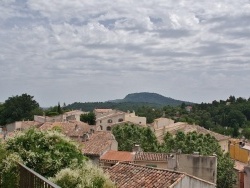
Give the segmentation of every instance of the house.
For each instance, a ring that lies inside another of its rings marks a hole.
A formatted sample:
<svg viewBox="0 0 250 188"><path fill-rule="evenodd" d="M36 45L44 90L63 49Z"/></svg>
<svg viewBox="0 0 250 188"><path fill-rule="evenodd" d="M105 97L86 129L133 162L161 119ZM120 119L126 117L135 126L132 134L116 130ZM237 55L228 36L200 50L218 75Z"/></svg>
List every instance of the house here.
<svg viewBox="0 0 250 188"><path fill-rule="evenodd" d="M247 167L247 164L237 161L235 161L234 169L236 173L236 184L232 187L237 188L244 188L244 177L245 179L244 174L245 174L244 169L246 165Z"/></svg>
<svg viewBox="0 0 250 188"><path fill-rule="evenodd" d="M135 153L135 152L120 151L116 151L110 150L104 154L100 157L99 166L105 169L109 168L119 162L132 163L134 163Z"/></svg>
<svg viewBox="0 0 250 188"><path fill-rule="evenodd" d="M111 130L111 126L116 123L121 122L123 122L125 119L125 112L120 111L116 110L108 111L110 109L107 109L108 112L107 113L103 113L103 116L101 116L97 114L96 117L96 124L97 130L105 130L109 131Z"/></svg>
<svg viewBox="0 0 250 188"><path fill-rule="evenodd" d="M98 165L99 164L99 160L101 156L110 150L118 151L118 144L113 134L109 131L97 131L91 134L86 134L85 137L82 142L83 146L82 153L86 156L90 158L94 164Z"/></svg>
<svg viewBox="0 0 250 188"><path fill-rule="evenodd" d="M38 127L42 124L40 122L32 121L16 121L16 122L5 125L7 132L13 132L17 130L23 130L27 129L31 127Z"/></svg>
<svg viewBox="0 0 250 188"><path fill-rule="evenodd" d="M105 169L115 165L117 162L121 162L132 163L143 166L166 169L183 172L199 178L207 181L212 183L216 183L217 173L217 156L203 156L195 154L184 154L170 153L172 154L162 153L147 152L139 151L135 152L135 151L131 152L123 151L114 151L110 150L100 157L100 166Z"/></svg>
<svg viewBox="0 0 250 188"><path fill-rule="evenodd" d="M84 112L80 110L74 110L72 111L66 112L63 114L62 114L55 116L50 117L48 116L41 116L35 115L34 117L34 121L42 123L49 122L58 122L73 121L71 120L76 121L80 121L80 116L83 114L85 114L89 112Z"/></svg>
<svg viewBox="0 0 250 188"><path fill-rule="evenodd" d="M84 138L84 135L94 131L96 130L91 129L91 126L85 123L78 121L69 121L65 122L47 122L43 124L38 128L41 130L59 130L64 134L74 140L79 141L81 142Z"/></svg>
<svg viewBox="0 0 250 188"><path fill-rule="evenodd" d="M118 163L105 171L109 174L111 180L115 183L118 188L150 188L148 187L157 188L214 188L217 186L212 183L192 176L182 172L173 171L165 169L160 169L128 163Z"/></svg>
<svg viewBox="0 0 250 188"><path fill-rule="evenodd" d="M161 135L156 135L158 140L161 142L165 134L166 133L168 132L174 135L178 132L180 131L186 133L184 134L191 132L196 132L199 134L205 134L203 135L209 134L214 137L218 142L221 147L221 148L225 153L228 152L228 148L229 142L230 137L216 133L212 131L208 130L203 127L196 125L191 125L185 122L176 122L178 123L171 124L167 126L164 127L163 132Z"/></svg>
<svg viewBox="0 0 250 188"><path fill-rule="evenodd" d="M244 188L250 188L250 165L248 165L244 167Z"/></svg>
<svg viewBox="0 0 250 188"><path fill-rule="evenodd" d="M243 140L237 139L230 139L229 152L231 158L238 161L246 164L250 164L250 143L244 142Z"/></svg>
<svg viewBox="0 0 250 188"><path fill-rule="evenodd" d="M134 163L140 165L152 167L159 168L167 169L168 159L169 154L165 153L146 152L145 152L136 152L134 160Z"/></svg>
<svg viewBox="0 0 250 188"><path fill-rule="evenodd" d="M128 122L139 125L146 126L146 117L140 117L135 115L135 112L130 113L129 110L127 113L118 110L108 109L95 109L94 112L96 116L96 124L97 130L105 130L110 131L112 127L112 126L121 124L122 123Z"/></svg>

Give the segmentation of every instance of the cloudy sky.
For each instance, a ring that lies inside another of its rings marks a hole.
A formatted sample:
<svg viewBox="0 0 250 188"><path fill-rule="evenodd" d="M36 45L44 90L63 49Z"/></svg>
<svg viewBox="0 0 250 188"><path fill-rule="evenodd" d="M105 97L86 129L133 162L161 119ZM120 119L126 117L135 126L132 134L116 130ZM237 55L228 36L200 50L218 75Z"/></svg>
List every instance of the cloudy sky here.
<svg viewBox="0 0 250 188"><path fill-rule="evenodd" d="M130 93L146 91L158 93L171 98L195 102L210 102L214 100L225 99L231 95L240 96L246 98L250 97L250 0L124 0L88 0L0 0L0 102L11 96L26 93L34 96L41 106L50 106L55 105L59 102L63 103L99 101L121 98Z"/></svg>

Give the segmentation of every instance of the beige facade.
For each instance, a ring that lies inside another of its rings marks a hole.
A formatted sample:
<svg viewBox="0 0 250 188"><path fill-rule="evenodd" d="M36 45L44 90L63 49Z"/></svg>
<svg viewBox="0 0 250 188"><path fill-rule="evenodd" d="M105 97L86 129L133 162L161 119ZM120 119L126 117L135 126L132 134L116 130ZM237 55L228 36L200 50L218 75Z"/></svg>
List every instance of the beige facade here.
<svg viewBox="0 0 250 188"><path fill-rule="evenodd" d="M126 121L136 124L146 126L146 117L140 117L135 115L135 112L131 112L133 113L126 113L125 116L125 121Z"/></svg>
<svg viewBox="0 0 250 188"><path fill-rule="evenodd" d="M216 188L216 184L212 184L209 182L203 180L186 174L186 176L179 181L175 183L171 186L168 188Z"/></svg>
<svg viewBox="0 0 250 188"><path fill-rule="evenodd" d="M250 166L248 165L249 166L245 166L244 169L244 188L250 188Z"/></svg>
<svg viewBox="0 0 250 188"><path fill-rule="evenodd" d="M168 164L167 168L170 169L179 171L184 172L191 175L205 180L214 183L216 183L217 179L217 157L215 156L203 156L199 155L181 154L173 154L168 159Z"/></svg>
<svg viewBox="0 0 250 188"><path fill-rule="evenodd" d="M41 123L52 122L61 122L72 121L72 120L76 121L80 121L80 116L83 114L85 114L89 112L85 112L78 110L72 110L74 111L70 111L60 115L50 117L48 116L39 116L35 115L34 117L34 121Z"/></svg>
<svg viewBox="0 0 250 188"><path fill-rule="evenodd" d="M162 128L166 126L168 126L174 123L174 120L166 118L157 118L159 119L155 119L153 123L154 130L155 129L157 129Z"/></svg>
<svg viewBox="0 0 250 188"><path fill-rule="evenodd" d="M123 112L115 112L117 113L106 115L108 116L99 117L101 118L96 119L96 126L97 130L105 130L109 131L111 130L111 126L114 124L121 122L123 122L125 118L125 113Z"/></svg>

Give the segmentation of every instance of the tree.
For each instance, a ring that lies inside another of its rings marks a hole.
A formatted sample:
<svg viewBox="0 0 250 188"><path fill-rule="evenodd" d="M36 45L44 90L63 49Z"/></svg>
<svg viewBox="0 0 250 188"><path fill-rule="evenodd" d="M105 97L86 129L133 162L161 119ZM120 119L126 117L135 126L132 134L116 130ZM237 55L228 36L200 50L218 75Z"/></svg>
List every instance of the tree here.
<svg viewBox="0 0 250 188"><path fill-rule="evenodd" d="M63 188L74 188L78 187L85 188L115 188L115 186L113 183L103 171L103 170L94 166L91 162L87 162L79 166L78 164L77 166L71 165L71 167L63 169L57 173L55 177L54 178L50 178L50 180Z"/></svg>
<svg viewBox="0 0 250 188"><path fill-rule="evenodd" d="M180 151L185 154L190 154L194 152L198 152L202 155L211 155L215 154L218 156L217 179L217 187L220 188L232 188L234 183L235 183L236 177L234 171L234 163L230 158L228 154L223 154L219 145L215 138L208 134L206 135L198 134L195 132L189 133L185 135L183 132L178 132L174 138L171 134L167 133L164 138L164 142L162 147L163 151L169 152L170 151L175 152Z"/></svg>
<svg viewBox="0 0 250 188"><path fill-rule="evenodd" d="M1 114L1 118L0 118L2 122L0 122L2 124L6 124L11 123L16 121L25 120L32 120L34 113L33 115L34 110L39 109L39 104L32 98L34 97L27 94L23 94L20 96L16 96L10 97L4 102L3 107Z"/></svg>
<svg viewBox="0 0 250 188"><path fill-rule="evenodd" d="M56 131L39 131L34 129L30 129L25 132L19 132L14 138L6 140L6 150L10 153L14 153L18 154L23 161L25 165L32 169L38 173L46 177L51 177L55 175L58 171L69 166L73 161L77 161L78 164L82 164L85 159L80 150L77 144L62 134Z"/></svg>
<svg viewBox="0 0 250 188"><path fill-rule="evenodd" d="M140 126L132 125L125 124L121 126L116 126L112 128L112 132L114 135L118 143L118 149L121 151L132 151L134 144L139 144L143 150L143 151L158 152L159 144L156 137L150 128L138 127Z"/></svg>
<svg viewBox="0 0 250 188"><path fill-rule="evenodd" d="M90 112L86 114L82 114L80 117L80 121L87 123L90 125L95 125L96 117L94 113L92 112Z"/></svg>

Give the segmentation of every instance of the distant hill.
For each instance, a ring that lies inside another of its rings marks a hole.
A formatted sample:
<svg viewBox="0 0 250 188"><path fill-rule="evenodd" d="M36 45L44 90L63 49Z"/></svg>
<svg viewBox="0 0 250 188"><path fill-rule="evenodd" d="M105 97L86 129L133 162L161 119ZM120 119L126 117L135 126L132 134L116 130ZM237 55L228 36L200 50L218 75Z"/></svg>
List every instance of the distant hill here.
<svg viewBox="0 0 250 188"><path fill-rule="evenodd" d="M156 93L142 92L138 93L136 93L128 94L124 99L120 99L108 101L108 102L121 103L125 102L140 103L145 103L158 104L162 106L168 105L173 106L181 105L183 102L187 104L192 104L189 102L174 99L167 97L166 97Z"/></svg>
<svg viewBox="0 0 250 188"><path fill-rule="evenodd" d="M118 109L124 111L130 110L135 110L135 111L139 108L143 106L146 106L154 108L160 108L164 106L170 105L171 106L176 106L180 105L184 102L187 104L192 104L189 102L177 100L154 93L151 93L143 92L141 93L136 93L128 94L124 99L120 99L112 100L105 102L85 102L87 103L76 102L69 105L65 108L72 109L80 109L84 111L92 111L96 108L107 108Z"/></svg>

